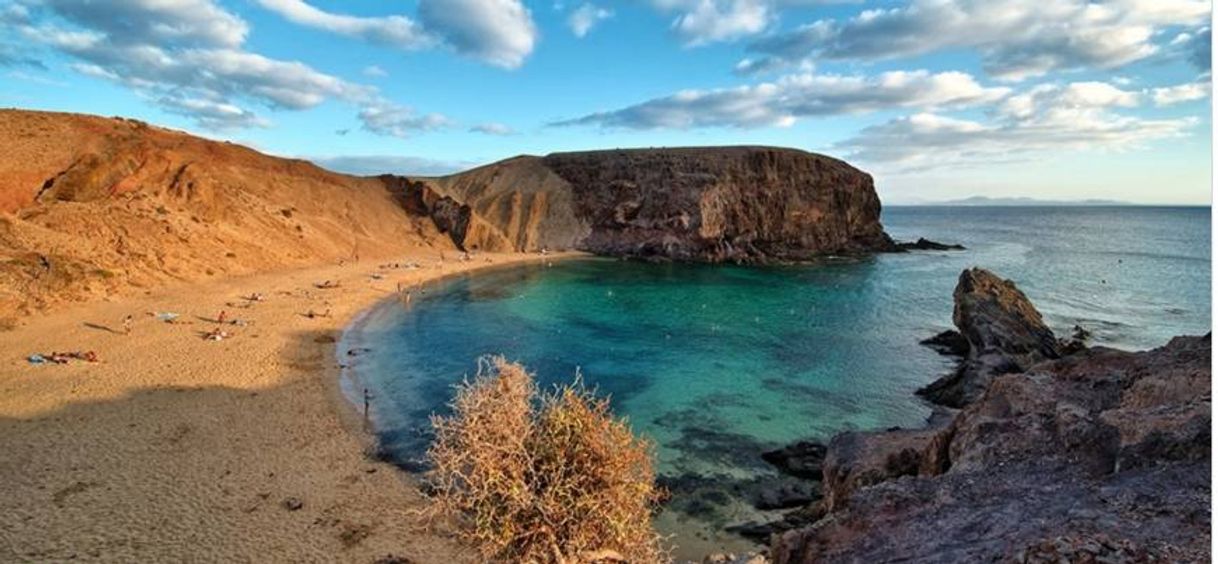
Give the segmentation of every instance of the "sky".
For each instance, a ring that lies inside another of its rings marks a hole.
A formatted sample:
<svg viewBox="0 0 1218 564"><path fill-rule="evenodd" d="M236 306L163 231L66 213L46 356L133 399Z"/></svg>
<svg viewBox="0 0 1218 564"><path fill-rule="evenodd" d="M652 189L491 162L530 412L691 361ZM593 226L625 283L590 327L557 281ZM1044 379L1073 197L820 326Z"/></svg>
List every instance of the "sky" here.
<svg viewBox="0 0 1218 564"><path fill-rule="evenodd" d="M1118 200L1158 204L1209 204L1211 195L1211 4L1195 0L539 0L0 0L0 106L124 116L250 146L270 154L310 159L328 168L353 173L443 174L521 154L626 147L759 144L793 147L839 157L872 174L885 203L920 203L975 196Z"/></svg>

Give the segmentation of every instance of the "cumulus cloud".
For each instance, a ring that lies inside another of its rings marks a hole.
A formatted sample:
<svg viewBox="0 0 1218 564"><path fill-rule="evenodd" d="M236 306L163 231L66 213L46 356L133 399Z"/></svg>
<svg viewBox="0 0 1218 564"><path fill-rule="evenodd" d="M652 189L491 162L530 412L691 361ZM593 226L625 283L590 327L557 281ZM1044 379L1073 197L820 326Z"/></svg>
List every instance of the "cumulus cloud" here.
<svg viewBox="0 0 1218 564"><path fill-rule="evenodd" d="M532 51L537 39L536 27L529 12L519 0L419 0L417 21L402 15L359 17L324 11L303 0L257 0L261 5L294 23L401 49L412 50L429 47L438 43L444 43L459 53L505 68L518 68Z"/></svg>
<svg viewBox="0 0 1218 564"><path fill-rule="evenodd" d="M435 34L459 53L505 68L519 68L535 46L538 34L530 12L519 0L419 0L418 11L420 19L426 29Z"/></svg>
<svg viewBox="0 0 1218 564"><path fill-rule="evenodd" d="M499 136L507 136L515 134L515 130L504 124L491 122L476 125L470 128L469 132L473 132Z"/></svg>
<svg viewBox="0 0 1218 564"><path fill-rule="evenodd" d="M888 9L869 9L852 18L841 20L822 20L756 40L747 47L766 68L810 59L847 60L873 60L912 56L953 49L976 49L987 72L996 77L1011 80L1043 75L1051 71L1087 68L1112 68L1149 57L1161 49L1156 42L1159 32L1170 26L1198 26L1209 20L1210 4L1207 0L1063 0L1055 2L1033 2L1025 0L911 0L907 5Z"/></svg>
<svg viewBox="0 0 1218 564"><path fill-rule="evenodd" d="M636 129L674 128L681 129L724 126L737 127L791 126L798 118L807 117L862 113L894 108L911 108L960 107L994 102L1008 95L1009 89L982 86L970 75L957 72L932 73L919 70L886 72L875 76L820 75L811 73L788 75L774 82L716 90L688 90L617 110L597 113L574 119L558 122L554 125L595 125Z"/></svg>
<svg viewBox="0 0 1218 564"><path fill-rule="evenodd" d="M599 23L604 20L611 18L614 13L610 10L601 8L589 3L585 3L571 12L567 20L568 27L576 37L583 38Z"/></svg>
<svg viewBox="0 0 1218 564"><path fill-rule="evenodd" d="M1106 83L1086 82L1066 85L1039 85L1027 91L1010 97L994 107L985 121L959 119L928 112L917 113L865 128L852 138L837 144L850 158L900 171L920 170L952 166L980 165L1069 150L1126 150L1153 140L1180 136L1197 123L1197 119L1146 119L1122 114L1119 110L1137 107L1141 97L1138 93L1122 90Z"/></svg>
<svg viewBox="0 0 1218 564"><path fill-rule="evenodd" d="M1167 106L1179 103L1204 99L1210 95L1210 81L1203 81L1151 89L1151 96L1156 106Z"/></svg>
<svg viewBox="0 0 1218 564"><path fill-rule="evenodd" d="M102 3L85 0L39 0L21 11L19 20L10 14L7 20L26 41L50 48L77 59L70 67L86 75L123 84L169 112L193 118L201 127L216 130L266 126L270 123L243 105L253 103L274 109L301 110L315 107L328 100L339 100L364 108L359 114L368 130L398 136L414 125L416 130L434 127L435 117L414 121L404 118L411 111L383 98L376 88L325 74L301 62L274 59L244 49L249 26L211 0L113 0Z"/></svg>
<svg viewBox="0 0 1218 564"><path fill-rule="evenodd" d="M481 163L465 161L449 161L410 156L386 155L354 155L350 156L335 156L315 157L310 160L318 165L333 171L357 175L367 175L394 174L410 176L437 176L450 174L471 168Z"/></svg>

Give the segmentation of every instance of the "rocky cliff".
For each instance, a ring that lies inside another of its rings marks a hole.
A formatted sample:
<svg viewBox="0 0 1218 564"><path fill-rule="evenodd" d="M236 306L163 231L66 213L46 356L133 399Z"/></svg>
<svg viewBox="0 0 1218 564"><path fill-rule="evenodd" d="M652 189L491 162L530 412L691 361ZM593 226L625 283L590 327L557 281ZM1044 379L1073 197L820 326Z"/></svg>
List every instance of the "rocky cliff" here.
<svg viewBox="0 0 1218 564"><path fill-rule="evenodd" d="M773 537L771 550L775 562L970 561L1059 562L1208 561L1210 542L1210 337L1177 337L1162 348L1134 353L1096 347L1063 349L1041 322L1039 314L1013 285L982 269L964 271L956 292L956 322L968 345L964 365L1003 366L1004 370L973 372L967 392L958 396L963 409L941 415L924 429L842 434L830 441L823 464L823 500L797 514L807 525Z"/></svg>
<svg viewBox="0 0 1218 564"><path fill-rule="evenodd" d="M543 157L519 157L444 178L418 180L470 207L474 216L484 221L484 228L458 236L463 247L526 250L575 249L606 255L710 261L802 260L822 255L896 250L879 222L880 204L869 175L841 161L797 150L762 147L723 147L620 150L553 154Z"/></svg>

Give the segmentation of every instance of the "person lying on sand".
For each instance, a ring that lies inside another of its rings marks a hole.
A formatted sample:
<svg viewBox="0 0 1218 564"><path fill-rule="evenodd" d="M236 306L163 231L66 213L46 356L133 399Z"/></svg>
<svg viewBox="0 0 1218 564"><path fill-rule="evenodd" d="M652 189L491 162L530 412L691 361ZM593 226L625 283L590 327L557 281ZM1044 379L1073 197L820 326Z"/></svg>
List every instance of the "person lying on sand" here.
<svg viewBox="0 0 1218 564"><path fill-rule="evenodd" d="M253 293L248 296L245 296L244 299L251 302L260 302L264 300L264 297L262 293Z"/></svg>
<svg viewBox="0 0 1218 564"><path fill-rule="evenodd" d="M316 313L314 310L310 309L305 315L306 318L312 319L320 317L328 318L331 317L331 310L327 309L324 313Z"/></svg>
<svg viewBox="0 0 1218 564"><path fill-rule="evenodd" d="M134 320L134 317L129 314L123 319L123 331L125 335L129 335L131 333Z"/></svg>
<svg viewBox="0 0 1218 564"><path fill-rule="evenodd" d="M319 289L331 289L340 287L340 283L335 282L331 280L327 280L321 283L314 284L314 286Z"/></svg>
<svg viewBox="0 0 1218 564"><path fill-rule="evenodd" d="M209 332L204 333L203 337L205 340L216 341L221 341L229 336L226 332L219 328L217 328Z"/></svg>

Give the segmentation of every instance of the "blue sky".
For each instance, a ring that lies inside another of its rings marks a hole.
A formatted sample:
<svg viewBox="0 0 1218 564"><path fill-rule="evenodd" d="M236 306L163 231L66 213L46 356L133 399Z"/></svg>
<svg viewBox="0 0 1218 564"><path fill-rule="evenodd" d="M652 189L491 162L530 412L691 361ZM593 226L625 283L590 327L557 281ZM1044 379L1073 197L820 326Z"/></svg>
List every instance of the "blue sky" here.
<svg viewBox="0 0 1218 564"><path fill-rule="evenodd" d="M889 203L932 201L977 195L1115 199L1148 203L1210 203L1210 3L1193 0L923 0L839 2L811 0L414 0L0 0L0 105L126 116L255 147L268 153L307 158L347 172L441 173L520 154L617 147L736 144L786 145L841 157L874 174L882 197Z"/></svg>

